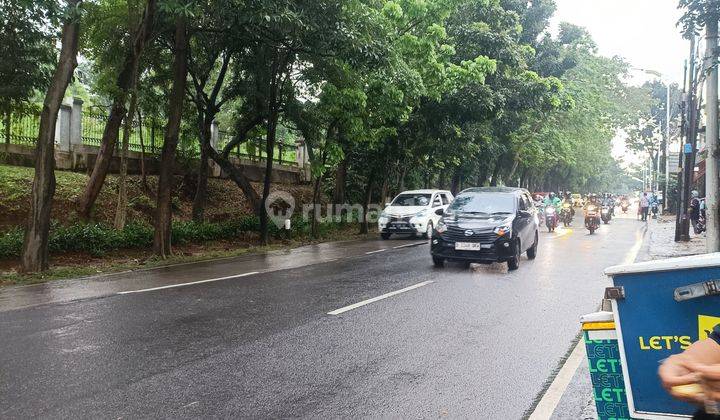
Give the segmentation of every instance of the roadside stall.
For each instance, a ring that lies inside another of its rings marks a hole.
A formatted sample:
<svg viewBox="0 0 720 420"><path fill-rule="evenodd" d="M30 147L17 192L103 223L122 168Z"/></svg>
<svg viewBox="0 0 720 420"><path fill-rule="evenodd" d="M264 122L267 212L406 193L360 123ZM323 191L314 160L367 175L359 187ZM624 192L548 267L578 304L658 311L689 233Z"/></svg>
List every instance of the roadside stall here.
<svg viewBox="0 0 720 420"><path fill-rule="evenodd" d="M612 299L612 316L608 313L602 315L606 323L613 322L619 350L622 377L612 379L616 385L624 379L624 389L613 387L603 396L617 400L608 402L627 403L630 417L640 419L669 419L690 417L697 407L672 399L661 386L658 376L658 366L668 357L681 352L695 341L706 338L715 325L720 324L720 253L716 253L609 267L604 273L612 277L613 287L606 289L606 298ZM609 372L616 367L612 357L604 357L602 362L589 360L591 367L596 371L601 368ZM598 336L611 340L604 345L611 345L615 335L610 333Z"/></svg>

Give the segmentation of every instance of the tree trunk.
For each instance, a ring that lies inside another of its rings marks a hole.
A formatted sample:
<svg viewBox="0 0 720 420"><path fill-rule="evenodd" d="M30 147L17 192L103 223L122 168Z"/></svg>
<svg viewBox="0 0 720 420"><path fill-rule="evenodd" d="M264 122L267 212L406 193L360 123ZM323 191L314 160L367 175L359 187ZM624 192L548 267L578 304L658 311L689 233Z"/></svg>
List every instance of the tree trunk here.
<svg viewBox="0 0 720 420"><path fill-rule="evenodd" d="M336 170L335 175L335 179L333 195L333 205L335 206L343 204L345 201L345 191L347 171L348 159L347 155L339 164Z"/></svg>
<svg viewBox="0 0 720 420"><path fill-rule="evenodd" d="M207 190L209 173L208 154L208 148L210 141L212 120L208 120L207 115L205 118L201 118L201 131L200 136L201 148L200 165L198 173L198 177L196 190L193 203L192 216L194 221L199 223L204 221L204 214L205 204L207 197Z"/></svg>
<svg viewBox="0 0 720 420"><path fill-rule="evenodd" d="M139 139L141 150L141 159L140 163L141 177L141 182L143 190L146 192L150 191L147 181L147 177L145 165L145 161L146 157L143 130L143 125L142 114L138 108L137 116L138 120L139 132Z"/></svg>
<svg viewBox="0 0 720 420"><path fill-rule="evenodd" d="M4 120L4 126L5 130L4 134L5 142L8 146L10 144L11 128L11 114L10 110L5 111Z"/></svg>
<svg viewBox="0 0 720 420"><path fill-rule="evenodd" d="M54 152L55 130L57 116L64 96L77 64L78 45L80 25L78 16L70 16L63 27L61 38L61 49L58 62L49 88L46 94L40 119L40 125L35 154L35 171L31 196L28 222L23 244L21 260L21 272L26 273L44 271L49 268L48 249L49 232L52 203L55 190L55 182L54 169L55 165ZM68 0L68 9L73 10L82 0Z"/></svg>
<svg viewBox="0 0 720 420"><path fill-rule="evenodd" d="M513 160L513 163L509 172L506 179L508 183L509 183L513 182L513 178L518 167L519 163L519 154L516 153L516 154Z"/></svg>
<svg viewBox="0 0 720 420"><path fill-rule="evenodd" d="M498 185L498 180L500 168L500 164L496 163L493 170L492 175L490 182L490 186L495 187Z"/></svg>
<svg viewBox="0 0 720 420"><path fill-rule="evenodd" d="M405 181L407 170L407 166L403 165L400 169L399 180L399 192L401 192L405 190Z"/></svg>
<svg viewBox="0 0 720 420"><path fill-rule="evenodd" d="M99 151L91 174L85 189L79 201L79 216L85 219L89 219L95 202L100 193L110 166L118 138L120 127L126 115L125 103L137 69L142 51L151 36L156 4L156 0L148 0L145 11L131 50L127 51L123 67L118 77L117 82L118 93L114 99L109 116L104 129L101 146Z"/></svg>
<svg viewBox="0 0 720 420"><path fill-rule="evenodd" d="M318 219L319 213L318 209L320 205L320 188L322 181L322 174L321 176L316 177L313 189L313 210L311 226L311 236L316 240L319 236L319 232Z"/></svg>
<svg viewBox="0 0 720 420"><path fill-rule="evenodd" d="M451 182L451 192L453 195L457 195L458 190L460 186L460 169L456 168L453 174L453 176Z"/></svg>
<svg viewBox="0 0 720 420"><path fill-rule="evenodd" d="M114 223L115 230L120 230L124 229L126 221L128 200L127 193L127 178L128 162L129 140L130 134L132 129L133 119L137 109L137 79L138 75L136 71L134 76L128 116L125 120L122 143L120 176L119 181L117 206Z"/></svg>
<svg viewBox="0 0 720 420"><path fill-rule="evenodd" d="M266 208L266 201L269 194L272 174L274 146L276 139L276 132L278 117L278 113L276 107L276 101L272 100L271 109L269 114L267 130L266 153L266 161L265 176L263 182L263 187L260 218L261 238L263 246L269 243L268 215Z"/></svg>
<svg viewBox="0 0 720 420"><path fill-rule="evenodd" d="M175 24L173 78L173 82L168 109L168 122L166 127L159 174L155 222L154 243L154 253L164 259L172 254L171 241L172 205L171 201L173 192L173 172L175 161L175 155L178 143L187 75L187 46L186 23L185 19L182 15L175 18Z"/></svg>
<svg viewBox="0 0 720 420"><path fill-rule="evenodd" d="M386 202L388 202L390 198L388 197L389 191L389 176L388 171L385 171L383 178L383 182L381 188L381 205L384 206Z"/></svg>
<svg viewBox="0 0 720 420"><path fill-rule="evenodd" d="M361 224L360 230L359 234L365 234L369 233L368 210L372 197L372 192L374 184L375 178L374 171L368 177L364 196L363 209L363 218Z"/></svg>
<svg viewBox="0 0 720 420"><path fill-rule="evenodd" d="M227 158L210 147L208 153L215 163L217 163L228 176L243 192L250 202L253 211L255 215L260 216L261 210L261 199L259 195L252 186L242 167L237 167Z"/></svg>

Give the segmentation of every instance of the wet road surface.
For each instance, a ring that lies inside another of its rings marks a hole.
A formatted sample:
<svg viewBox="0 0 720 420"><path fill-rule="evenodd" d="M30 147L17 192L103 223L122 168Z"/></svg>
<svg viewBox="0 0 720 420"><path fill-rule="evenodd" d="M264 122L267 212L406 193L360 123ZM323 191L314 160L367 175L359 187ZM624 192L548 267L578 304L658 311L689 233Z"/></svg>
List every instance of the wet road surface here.
<svg viewBox="0 0 720 420"><path fill-rule="evenodd" d="M579 334L578 316L596 310L608 281L601 273L605 267L624 262L641 241L643 224L629 218L616 220L590 237L577 219L574 228L550 234L543 231L537 260L522 259L520 270L508 273L504 265L433 268L427 244L409 247L419 241L399 240L328 244L313 257L301 252L270 261L267 255L129 274L112 279L93 279L85 293L80 285L69 281L63 290L77 288L81 300L74 300L71 291L48 299L48 287L3 292L0 305L0 418L99 418L296 417L428 417L522 418ZM257 272L244 276L180 287L141 291L146 289ZM386 298L333 315L328 313L389 294Z"/></svg>

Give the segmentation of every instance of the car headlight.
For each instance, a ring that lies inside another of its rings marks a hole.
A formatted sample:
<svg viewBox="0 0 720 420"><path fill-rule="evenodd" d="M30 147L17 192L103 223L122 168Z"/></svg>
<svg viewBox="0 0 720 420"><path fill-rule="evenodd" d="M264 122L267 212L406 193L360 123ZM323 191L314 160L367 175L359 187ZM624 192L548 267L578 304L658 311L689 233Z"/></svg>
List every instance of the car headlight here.
<svg viewBox="0 0 720 420"><path fill-rule="evenodd" d="M447 226L443 221L439 221L435 229L437 233L441 234L447 231Z"/></svg>
<svg viewBox="0 0 720 420"><path fill-rule="evenodd" d="M424 209L414 215L414 217L423 217L427 216L428 212L428 210L426 209Z"/></svg>
<svg viewBox="0 0 720 420"><path fill-rule="evenodd" d="M503 226L499 226L494 229L494 233L501 237L506 236L510 236L512 231L511 226L507 225Z"/></svg>
<svg viewBox="0 0 720 420"><path fill-rule="evenodd" d="M386 211L382 211L380 215L380 218L388 218L388 215Z"/></svg>

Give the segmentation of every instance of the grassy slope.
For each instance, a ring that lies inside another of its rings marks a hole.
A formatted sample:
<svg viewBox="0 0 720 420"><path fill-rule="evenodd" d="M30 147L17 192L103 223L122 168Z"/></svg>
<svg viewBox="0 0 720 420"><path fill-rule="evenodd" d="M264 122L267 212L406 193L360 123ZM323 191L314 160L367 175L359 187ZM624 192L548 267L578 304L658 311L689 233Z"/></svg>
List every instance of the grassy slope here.
<svg viewBox="0 0 720 420"><path fill-rule="evenodd" d="M230 240L175 246L175 256L169 261L156 260L150 249L122 250L98 257L77 253L67 253L51 256L52 271L39 275L25 276L19 275L14 271L19 261L11 260L0 260L0 285L34 283L55 279L155 266L171 263L193 261L238 255L248 252L262 252L273 249L299 246L310 242L309 238L295 238L291 241L277 241L269 247L259 247L257 234L249 232L245 236ZM25 224L30 193L32 187L33 169L29 168L0 165L0 233ZM205 217L210 221L225 220L252 213L241 190L230 180L210 179ZM76 201L83 190L88 178L85 174L61 171L56 171L57 186L53 204L53 219L62 224L77 223ZM139 220L151 223L154 204L153 198L144 192L139 176L129 176L129 198L128 221ZM102 192L96 204L94 220L110 224L113 222L116 207L117 175L109 175ZM174 217L178 220L190 220L195 186L193 178L176 176L176 193ZM296 209L311 200L312 191L310 186L273 184L271 189L289 191L296 199ZM336 240L356 237L357 227L348 226L341 230L324 232L322 240ZM157 177L147 177L151 192L156 188ZM259 192L262 184L254 184Z"/></svg>
<svg viewBox="0 0 720 420"><path fill-rule="evenodd" d="M24 226L26 217L33 176L33 169L29 168L0 165L0 232L15 226ZM211 179L209 185L206 218L210 221L219 221L252 213L242 192L231 180ZM83 190L88 178L86 174L62 171L56 171L57 186L53 206L52 218L64 224L72 223L78 221L75 203ZM128 184L129 207L128 212L128 220L142 220L150 223L154 206L154 199L143 191L140 176L130 176ZM116 208L118 175L109 175L96 204L94 217L96 221L112 223ZM193 177L176 177L175 219L188 220L191 215L195 184ZM298 202L298 207L312 198L312 192L309 186L280 184L273 184L273 190L278 189L290 192ZM147 181L152 192L156 188L157 178L150 176ZM254 184L256 190L260 191L261 184Z"/></svg>

